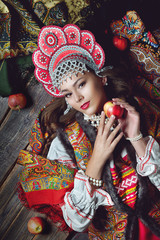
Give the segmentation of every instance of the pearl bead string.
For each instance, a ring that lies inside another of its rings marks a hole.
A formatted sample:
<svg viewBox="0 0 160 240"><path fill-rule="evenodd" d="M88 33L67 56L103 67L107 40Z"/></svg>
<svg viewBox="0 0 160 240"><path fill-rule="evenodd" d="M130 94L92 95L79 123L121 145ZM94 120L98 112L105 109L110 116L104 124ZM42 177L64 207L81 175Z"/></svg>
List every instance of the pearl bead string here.
<svg viewBox="0 0 160 240"><path fill-rule="evenodd" d="M89 116L85 114L84 115L84 120L87 120L85 121L90 122L90 124L94 127L98 127L100 123L101 118L101 114L96 115L96 114L91 115L93 116ZM105 119L105 125L108 121L108 118Z"/></svg>
<svg viewBox="0 0 160 240"><path fill-rule="evenodd" d="M102 187L103 183L103 180L99 180L88 176L89 175L85 175L87 176L90 183L94 186L98 187Z"/></svg>

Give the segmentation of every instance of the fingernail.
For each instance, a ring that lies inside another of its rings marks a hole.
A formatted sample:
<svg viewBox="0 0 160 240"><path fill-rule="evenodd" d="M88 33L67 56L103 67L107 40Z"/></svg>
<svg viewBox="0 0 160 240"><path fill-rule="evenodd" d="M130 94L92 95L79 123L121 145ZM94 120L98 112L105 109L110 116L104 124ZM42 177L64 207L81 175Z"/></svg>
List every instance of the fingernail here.
<svg viewBox="0 0 160 240"><path fill-rule="evenodd" d="M111 118L115 119L115 115L111 115Z"/></svg>

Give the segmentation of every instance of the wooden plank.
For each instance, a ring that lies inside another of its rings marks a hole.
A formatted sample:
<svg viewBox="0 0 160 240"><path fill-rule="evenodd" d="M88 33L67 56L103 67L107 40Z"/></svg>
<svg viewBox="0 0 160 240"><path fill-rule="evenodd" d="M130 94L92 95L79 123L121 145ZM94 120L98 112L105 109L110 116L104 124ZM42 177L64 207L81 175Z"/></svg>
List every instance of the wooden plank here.
<svg viewBox="0 0 160 240"><path fill-rule="evenodd" d="M48 220L47 220L43 214L36 213L32 211L28 211L26 208L22 208L22 209L12 223L8 228L5 233L1 238L1 240L8 240L12 239L17 240L56 240L65 240L67 236L67 234L63 232L58 231L56 227ZM36 235L29 233L27 226L27 224L30 218L34 216L42 216L45 220L47 223L49 227L43 233Z"/></svg>
<svg viewBox="0 0 160 240"><path fill-rule="evenodd" d="M19 180L19 175L22 169L22 166L17 164L16 165L8 176L6 180L3 184L0 189L0 214L2 213L13 196L13 195L17 193L17 184Z"/></svg>
<svg viewBox="0 0 160 240"><path fill-rule="evenodd" d="M8 226L8 227L1 237L1 240L8 240L12 239L17 240L23 239L25 240L29 240L33 239L34 235L29 233L28 229L27 228L27 224L29 220L35 214L31 211L29 211L24 207L23 206L19 212L18 212L16 216Z"/></svg>
<svg viewBox="0 0 160 240"><path fill-rule="evenodd" d="M1 105L0 110L0 125L1 123L3 120L3 119L8 112L9 110L8 103L8 99L9 98L5 97L4 98L0 96L0 107Z"/></svg>
<svg viewBox="0 0 160 240"><path fill-rule="evenodd" d="M11 225L13 225L13 224L15 220L22 210L24 208L20 201L18 197L17 189L17 185L19 178L18 176L22 169L22 166L17 164L16 165L8 176L6 180L1 187L0 192L0 200L1 198L0 205L0 223L1 221L0 230L0 239L6 239L6 234L8 231Z"/></svg>
<svg viewBox="0 0 160 240"><path fill-rule="evenodd" d="M0 166L1 164L0 173L0 184L2 184L8 174L14 166L20 150L25 148L28 142L28 137L31 127L32 126L37 115L40 109L50 101L51 101L52 97L47 93L46 92L41 84L36 84L33 86L29 86L28 89L30 96L32 96L33 104L29 107L25 109L23 109L19 111L12 111L10 118L8 120L3 127L0 132Z"/></svg>
<svg viewBox="0 0 160 240"><path fill-rule="evenodd" d="M51 236L53 237L47 240L65 240L67 237L66 233L64 232L57 231L54 235L55 236ZM40 240L40 239L39 238L39 240Z"/></svg>
<svg viewBox="0 0 160 240"><path fill-rule="evenodd" d="M9 202L7 199L7 205L6 203L2 209L1 208L0 219L1 224L0 227L0 239L5 239L5 237L6 233L15 220L22 210L24 208L20 202L17 195L18 194L14 194L9 200Z"/></svg>

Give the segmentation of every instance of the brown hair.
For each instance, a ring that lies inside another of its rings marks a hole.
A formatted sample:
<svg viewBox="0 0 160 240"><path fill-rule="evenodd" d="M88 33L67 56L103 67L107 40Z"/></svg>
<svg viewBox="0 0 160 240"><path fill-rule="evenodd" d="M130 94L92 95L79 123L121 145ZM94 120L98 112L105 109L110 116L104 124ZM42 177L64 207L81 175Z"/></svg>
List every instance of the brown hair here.
<svg viewBox="0 0 160 240"><path fill-rule="evenodd" d="M46 156L49 149L49 147L52 141L55 137L57 128L63 128L63 129L68 125L75 121L75 118L76 110L72 109L65 116L64 114L64 110L65 112L67 106L65 100L64 96L63 98L55 98L42 112L40 116L40 120L41 128L43 134L48 133L48 137L45 139L44 148L42 154L44 156ZM129 83L129 76L126 70L122 68L114 68L112 69L108 69L103 75L107 76L108 82L108 86L105 87L106 93L108 99L113 99L111 98L116 97L125 98L126 99L130 97L131 93L131 80Z"/></svg>
<svg viewBox="0 0 160 240"><path fill-rule="evenodd" d="M75 121L75 116L76 110L72 109L65 115L64 116L64 112L67 107L64 96L61 98L54 98L51 103L48 104L45 109L41 112L40 116L40 120L41 128L43 135L45 135L46 131L48 136L46 139L45 137L44 148L42 152L42 155L45 156L47 155L49 148L50 145L52 141L56 136L57 127L58 128L63 128L63 130L66 126Z"/></svg>
<svg viewBox="0 0 160 240"><path fill-rule="evenodd" d="M111 69L109 69L103 72L103 75L108 77L107 78L108 85L106 89L106 93L108 98L111 99L114 97L123 98L127 100L132 95L133 81L133 76L131 70L128 69L127 66L124 65L123 67L121 64L121 67L115 67Z"/></svg>

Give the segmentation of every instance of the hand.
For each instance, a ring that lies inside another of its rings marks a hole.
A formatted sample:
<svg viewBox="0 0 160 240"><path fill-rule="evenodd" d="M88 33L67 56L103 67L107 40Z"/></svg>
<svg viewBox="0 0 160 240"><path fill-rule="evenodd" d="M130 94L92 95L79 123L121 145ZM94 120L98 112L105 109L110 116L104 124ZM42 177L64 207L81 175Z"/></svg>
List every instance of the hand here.
<svg viewBox="0 0 160 240"><path fill-rule="evenodd" d="M120 140L122 138L123 134L122 132L118 134L118 133L121 128L121 123L118 124L113 131L110 130L113 125L115 121L115 117L112 115L108 122L105 125L105 114L106 113L102 112L101 117L100 126L99 124L97 135L95 142L93 151L91 159L90 159L86 170L86 174L91 177L98 179L102 178L101 177L101 175L104 165L109 158L110 156L113 152L116 146Z"/></svg>
<svg viewBox="0 0 160 240"><path fill-rule="evenodd" d="M130 105L126 102L124 100L117 98L113 98L115 99L112 99L114 104L120 105L122 107L126 110L126 117L118 120L121 124L122 130L125 136L126 137L133 138L139 135L140 131L140 118L139 114L135 109L134 107Z"/></svg>

